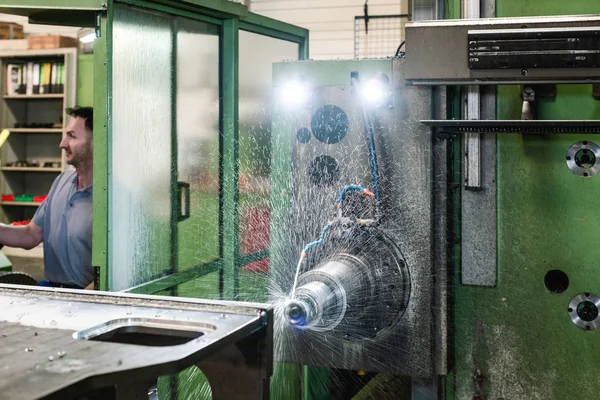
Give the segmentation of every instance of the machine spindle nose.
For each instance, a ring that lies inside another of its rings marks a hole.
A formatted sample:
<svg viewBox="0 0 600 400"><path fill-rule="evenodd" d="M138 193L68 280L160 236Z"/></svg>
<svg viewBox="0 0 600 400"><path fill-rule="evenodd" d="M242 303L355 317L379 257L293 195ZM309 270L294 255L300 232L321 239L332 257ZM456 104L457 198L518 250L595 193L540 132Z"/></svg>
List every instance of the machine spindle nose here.
<svg viewBox="0 0 600 400"><path fill-rule="evenodd" d="M308 310L305 304L298 300L291 300L286 307L285 314L289 323L295 326L301 327L306 325L308 321Z"/></svg>

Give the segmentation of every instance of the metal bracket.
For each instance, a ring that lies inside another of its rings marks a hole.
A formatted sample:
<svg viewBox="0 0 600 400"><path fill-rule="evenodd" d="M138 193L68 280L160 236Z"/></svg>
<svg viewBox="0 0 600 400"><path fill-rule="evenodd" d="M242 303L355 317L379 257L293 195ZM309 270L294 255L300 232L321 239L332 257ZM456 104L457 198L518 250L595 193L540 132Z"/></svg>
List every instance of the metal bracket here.
<svg viewBox="0 0 600 400"><path fill-rule="evenodd" d="M521 96L523 101L522 108L521 120L536 120L535 105L535 98L536 93L532 86L521 86Z"/></svg>
<svg viewBox="0 0 600 400"><path fill-rule="evenodd" d="M523 101L521 120L536 120L536 109L535 104L536 98L545 97L556 98L556 84L539 84L537 85L521 85L521 97Z"/></svg>
<svg viewBox="0 0 600 400"><path fill-rule="evenodd" d="M524 100L535 101L535 97L540 98L538 97L556 98L556 84L531 84L527 85L521 85L521 98Z"/></svg>
<svg viewBox="0 0 600 400"><path fill-rule="evenodd" d="M405 76L408 84L433 85L478 85L570 82L587 84L600 82L600 74L595 55L599 16L583 15L564 17L490 18L435 21L415 21L407 23L405 31L406 41L411 44L406 53ZM469 48L470 42L476 42L482 38L487 38L494 43L487 48L481 43L471 43L476 49ZM586 53L585 59L574 51L568 51L569 46ZM553 39L553 45L541 44L540 38ZM508 51L504 54L493 47L502 47L503 52L508 45ZM529 43L532 48L522 49L523 43ZM574 42L568 40L575 37L580 40ZM565 58L561 53L569 53Z"/></svg>

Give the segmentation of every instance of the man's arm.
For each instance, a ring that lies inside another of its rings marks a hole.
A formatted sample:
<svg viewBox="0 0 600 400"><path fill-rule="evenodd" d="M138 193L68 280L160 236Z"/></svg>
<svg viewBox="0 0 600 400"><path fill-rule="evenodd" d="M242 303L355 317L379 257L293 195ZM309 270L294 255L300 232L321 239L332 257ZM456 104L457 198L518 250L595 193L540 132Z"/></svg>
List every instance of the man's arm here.
<svg viewBox="0 0 600 400"><path fill-rule="evenodd" d="M43 239L43 231L44 230L31 221L28 225L22 226L16 226L0 224L0 243L12 247L19 247L27 249L30 249L38 245Z"/></svg>

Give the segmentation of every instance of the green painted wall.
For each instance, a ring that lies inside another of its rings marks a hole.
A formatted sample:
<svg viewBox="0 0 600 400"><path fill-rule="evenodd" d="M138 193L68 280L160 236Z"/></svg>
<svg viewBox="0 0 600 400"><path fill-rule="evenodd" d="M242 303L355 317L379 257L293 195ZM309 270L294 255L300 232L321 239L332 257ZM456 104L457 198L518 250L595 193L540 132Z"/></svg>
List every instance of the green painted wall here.
<svg viewBox="0 0 600 400"><path fill-rule="evenodd" d="M83 54L78 56L78 68L77 91L77 104L81 106L93 106L93 85L94 81L93 64L93 54Z"/></svg>
<svg viewBox="0 0 600 400"><path fill-rule="evenodd" d="M596 211L600 206L600 177L583 178L573 175L566 166L565 157L568 148L576 142L586 140L600 143L598 135L559 135L545 136L512 134L498 136L497 184L498 262L498 283L495 289L461 286L458 267L455 276L455 368L451 382L456 399L519 399L598 399L600 384L595 372L600 354L600 331L587 332L579 329L570 320L567 310L570 299L582 292L600 293L600 277L596 260L600 259L600 249L596 244L600 238L595 217ZM591 85L557 85L557 98L538 100L538 119L600 119L600 104L591 97ZM497 17L600 13L600 2L591 0L576 0L568 2L553 0L541 2L514 0L497 0L496 5ZM521 103L518 86L498 87L497 119L520 119ZM569 276L570 286L562 294L553 294L545 287L544 276L551 269L560 269Z"/></svg>

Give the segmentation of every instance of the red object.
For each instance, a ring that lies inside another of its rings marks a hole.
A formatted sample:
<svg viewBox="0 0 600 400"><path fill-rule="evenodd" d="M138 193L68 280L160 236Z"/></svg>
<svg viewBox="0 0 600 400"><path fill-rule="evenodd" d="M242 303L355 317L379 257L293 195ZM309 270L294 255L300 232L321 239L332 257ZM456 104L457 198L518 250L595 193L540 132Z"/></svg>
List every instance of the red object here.
<svg viewBox="0 0 600 400"><path fill-rule="evenodd" d="M33 202L40 203L44 201L47 197L47 195L40 195L42 196L37 196L33 197Z"/></svg>
<svg viewBox="0 0 600 400"><path fill-rule="evenodd" d="M2 195L2 201L14 201L14 195Z"/></svg>
<svg viewBox="0 0 600 400"><path fill-rule="evenodd" d="M29 224L31 220L29 219L26 220L18 221L11 222L13 223L10 225L17 226L24 226Z"/></svg>
<svg viewBox="0 0 600 400"><path fill-rule="evenodd" d="M258 207L248 207L240 213L240 252L243 254L249 254L269 247L270 237L270 209L266 206ZM242 267L242 270L254 272L268 272L269 268L269 259L263 259L251 263Z"/></svg>

